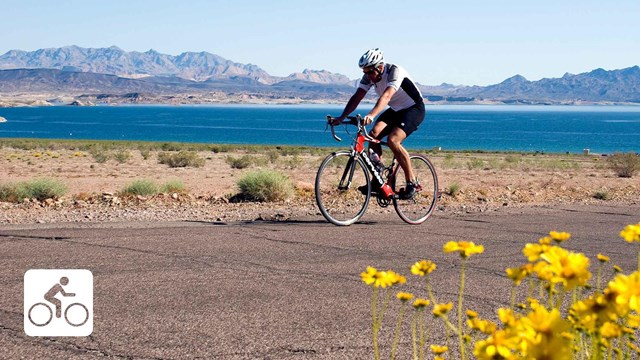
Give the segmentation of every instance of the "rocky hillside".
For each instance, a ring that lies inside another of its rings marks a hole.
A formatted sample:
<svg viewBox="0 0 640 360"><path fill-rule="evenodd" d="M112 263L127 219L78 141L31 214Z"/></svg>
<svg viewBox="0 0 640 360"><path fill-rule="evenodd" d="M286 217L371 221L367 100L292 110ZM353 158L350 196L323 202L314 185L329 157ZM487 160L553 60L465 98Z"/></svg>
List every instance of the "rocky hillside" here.
<svg viewBox="0 0 640 360"><path fill-rule="evenodd" d="M357 80L352 80L345 76L324 70L306 70L283 77L272 76L256 65L237 63L207 52L186 52L176 56L162 54L152 50L145 52L127 52L115 46L107 48L82 48L75 45L59 48L42 49L31 52L12 50L0 56L0 92L8 93L23 92L29 93L42 92L94 94L98 93L121 94L131 92L143 92L154 94L219 92L224 94L266 97L273 99L293 97L303 99L344 101L352 94ZM562 77L530 81L519 75L514 76L496 85L484 86L458 86L445 83L437 86L419 85L424 96L431 102L534 104L609 103L640 103L640 67L634 66L625 69L611 70L598 69L578 75L566 74Z"/></svg>
<svg viewBox="0 0 640 360"><path fill-rule="evenodd" d="M301 73L295 73L286 78L272 76L256 65L237 63L207 52L186 52L176 56L164 54L151 50L144 52L127 52L115 46L107 48L84 48L75 46L41 49L29 52L17 50L11 50L0 57L0 69L35 69L42 68L116 75L120 77L133 78L141 78L149 76L170 77L176 77L196 81L204 81L212 79L249 78L264 84L271 84L288 79L303 80L320 83L349 83L349 79L343 75L335 74L325 71L306 70Z"/></svg>

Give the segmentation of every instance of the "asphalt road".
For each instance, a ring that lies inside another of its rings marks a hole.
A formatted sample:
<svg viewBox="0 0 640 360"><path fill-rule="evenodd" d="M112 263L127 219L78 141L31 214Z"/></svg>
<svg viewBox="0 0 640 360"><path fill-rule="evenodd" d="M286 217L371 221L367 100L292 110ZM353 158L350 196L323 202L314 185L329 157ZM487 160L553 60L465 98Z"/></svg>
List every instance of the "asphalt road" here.
<svg viewBox="0 0 640 360"><path fill-rule="evenodd" d="M361 282L359 275L369 264L380 269L392 269L407 276L408 282L399 289L424 296L422 281L410 274L409 266L419 259L431 259L439 265L433 276L435 295L441 302L456 301L460 264L458 256L442 253L442 245L450 240L470 240L485 246L485 253L470 259L464 305L490 318L498 307L507 306L511 287L503 269L525 263L521 250L525 243L534 242L552 230L570 231L573 236L566 247L583 252L594 260L597 253L604 253L627 272L634 271L637 263L636 248L620 239L618 234L625 225L640 222L640 207L585 207L533 208L456 216L437 214L421 226L406 225L394 215L378 218L365 217L361 223L346 228L331 225L318 218L302 218L286 222L220 223L185 222L163 223L124 223L3 226L0 230L0 358L92 359L97 358L174 359L198 358L218 359L372 359L370 332L371 289ZM94 329L90 337L29 337L23 330L23 276L28 269L66 269L90 269L94 278ZM382 352L388 354L397 308L395 301L389 307L385 330L381 334ZM400 358L410 358L411 350L409 330L407 321L400 342ZM430 343L444 343L440 322L429 320L433 328Z"/></svg>

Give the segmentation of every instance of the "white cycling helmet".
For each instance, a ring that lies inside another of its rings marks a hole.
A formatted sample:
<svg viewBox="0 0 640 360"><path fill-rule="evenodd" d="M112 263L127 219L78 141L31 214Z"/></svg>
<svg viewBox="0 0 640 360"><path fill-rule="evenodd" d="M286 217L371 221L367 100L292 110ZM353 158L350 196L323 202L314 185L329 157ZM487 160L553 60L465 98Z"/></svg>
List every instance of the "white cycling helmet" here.
<svg viewBox="0 0 640 360"><path fill-rule="evenodd" d="M362 55L359 61L359 68L363 68L371 66L375 66L383 62L383 52L378 48L374 48L376 49L371 49Z"/></svg>

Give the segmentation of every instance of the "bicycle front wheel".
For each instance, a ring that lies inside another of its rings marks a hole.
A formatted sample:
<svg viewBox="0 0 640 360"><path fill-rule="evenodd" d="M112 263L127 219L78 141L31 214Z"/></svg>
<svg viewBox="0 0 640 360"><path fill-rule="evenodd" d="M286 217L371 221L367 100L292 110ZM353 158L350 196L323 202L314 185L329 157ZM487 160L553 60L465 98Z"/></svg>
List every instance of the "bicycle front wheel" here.
<svg viewBox="0 0 640 360"><path fill-rule="evenodd" d="M371 196L371 186L368 173L362 160L356 156L352 156L349 151L341 151L329 155L322 163L317 173L315 184L315 192L317 204L322 215L330 222L336 225L350 225L359 220L365 212Z"/></svg>
<svg viewBox="0 0 640 360"><path fill-rule="evenodd" d="M410 224L416 225L420 224L429 218L435 208L438 195L438 184L437 175L434 167L430 161L425 157L421 155L411 155L410 160L412 168L417 180L417 190L415 194L411 199L403 200L394 196L393 201L394 207L398 215L406 222ZM406 186L406 177L403 169L398 165L393 184L393 189L396 194Z"/></svg>

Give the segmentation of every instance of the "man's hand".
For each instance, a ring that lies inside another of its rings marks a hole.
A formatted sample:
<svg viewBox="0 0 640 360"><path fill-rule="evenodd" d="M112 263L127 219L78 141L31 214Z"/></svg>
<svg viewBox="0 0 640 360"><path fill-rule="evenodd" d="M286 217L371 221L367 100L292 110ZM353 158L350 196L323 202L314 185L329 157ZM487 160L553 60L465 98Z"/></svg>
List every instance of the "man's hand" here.
<svg viewBox="0 0 640 360"><path fill-rule="evenodd" d="M364 117L363 122L365 126L369 125L374 121L374 117L368 114Z"/></svg>
<svg viewBox="0 0 640 360"><path fill-rule="evenodd" d="M345 117L343 116L338 116L340 117L331 118L333 119L329 122L331 126L340 125L342 123Z"/></svg>

